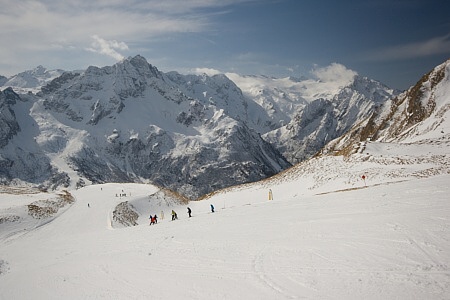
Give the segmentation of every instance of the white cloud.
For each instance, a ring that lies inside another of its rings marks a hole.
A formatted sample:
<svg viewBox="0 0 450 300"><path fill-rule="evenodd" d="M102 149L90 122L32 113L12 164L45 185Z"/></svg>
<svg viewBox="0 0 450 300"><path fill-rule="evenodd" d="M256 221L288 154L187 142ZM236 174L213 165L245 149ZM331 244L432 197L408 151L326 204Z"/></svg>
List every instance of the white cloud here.
<svg viewBox="0 0 450 300"><path fill-rule="evenodd" d="M224 73L220 71L215 69L209 68L194 68L196 69L192 69L189 73L198 74L198 75L205 74L209 76L211 76L219 74L223 74Z"/></svg>
<svg viewBox="0 0 450 300"><path fill-rule="evenodd" d="M90 48L86 48L86 50L97 53L103 54L111 57L117 60L121 60L125 57L124 56L115 50L127 50L129 49L127 45L123 42L118 42L115 40L111 40L109 41L102 38L96 35L91 36L94 40L92 43Z"/></svg>
<svg viewBox="0 0 450 300"><path fill-rule="evenodd" d="M148 0L138 4L141 9L150 9L155 11L159 11L164 13L175 14L182 14L191 12L197 9L206 8L217 8L224 7L235 4L250 2L256 2L262 0L163 0L165 1L157 0Z"/></svg>
<svg viewBox="0 0 450 300"><path fill-rule="evenodd" d="M225 10L227 5L258 0L145 0L100 0L96 1L88 0L2 0L0 12L0 47L0 72L4 75L11 75L42 63L46 64L51 61L56 67L64 68L68 65L67 57L71 56L71 62L78 61L93 61L90 52L102 53L117 60L121 57L122 43L129 46L130 50L134 48L142 48L144 43L150 43L153 39L161 37L169 37L173 34L210 31L214 22L212 8L215 13ZM121 41L114 45L114 40Z"/></svg>
<svg viewBox="0 0 450 300"><path fill-rule="evenodd" d="M226 73L226 76L232 80L245 92L252 94L260 89L269 87L274 90L280 87L295 94L296 96L301 95L301 98L307 101L312 101L319 98L332 99L343 87L352 83L357 73L338 63L333 63L325 67L320 67L316 66L310 73L315 78L304 78L299 81L292 81L289 77L281 78L275 78L264 76L242 76L236 73Z"/></svg>
<svg viewBox="0 0 450 300"><path fill-rule="evenodd" d="M357 74L355 71L348 69L343 65L338 63L333 63L326 67L316 68L311 71L311 74L315 76L319 81L324 82L330 82L341 83L345 84L352 81Z"/></svg>
<svg viewBox="0 0 450 300"><path fill-rule="evenodd" d="M403 45L399 45L377 50L368 54L365 58L366 60L375 61L384 61L408 59L424 57L439 54L450 53L450 34L448 34L443 36L437 37L424 41L416 42Z"/></svg>

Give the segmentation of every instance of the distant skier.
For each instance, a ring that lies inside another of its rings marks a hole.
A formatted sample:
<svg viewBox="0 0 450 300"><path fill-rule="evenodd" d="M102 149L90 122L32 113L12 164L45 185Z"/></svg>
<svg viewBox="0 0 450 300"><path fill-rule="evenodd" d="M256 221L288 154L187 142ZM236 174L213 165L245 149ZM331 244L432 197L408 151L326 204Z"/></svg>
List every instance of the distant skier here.
<svg viewBox="0 0 450 300"><path fill-rule="evenodd" d="M214 208L213 204L210 205L211 209L211 212L214 213Z"/></svg>
<svg viewBox="0 0 450 300"><path fill-rule="evenodd" d="M90 204L88 202L88 208L90 208Z"/></svg>
<svg viewBox="0 0 450 300"><path fill-rule="evenodd" d="M156 220L154 216L150 215L149 220L150 218L150 224L148 225L152 225L156 224Z"/></svg>
<svg viewBox="0 0 450 300"><path fill-rule="evenodd" d="M154 218L155 222L155 224L157 224L157 220L158 218L156 214L155 214Z"/></svg>
<svg viewBox="0 0 450 300"><path fill-rule="evenodd" d="M161 220L165 219L164 218L164 211L161 211Z"/></svg>
<svg viewBox="0 0 450 300"><path fill-rule="evenodd" d="M191 216L191 210L188 206L187 209L187 211L190 218Z"/></svg>
<svg viewBox="0 0 450 300"><path fill-rule="evenodd" d="M176 212L173 210L172 211L172 221L178 219L177 216Z"/></svg>

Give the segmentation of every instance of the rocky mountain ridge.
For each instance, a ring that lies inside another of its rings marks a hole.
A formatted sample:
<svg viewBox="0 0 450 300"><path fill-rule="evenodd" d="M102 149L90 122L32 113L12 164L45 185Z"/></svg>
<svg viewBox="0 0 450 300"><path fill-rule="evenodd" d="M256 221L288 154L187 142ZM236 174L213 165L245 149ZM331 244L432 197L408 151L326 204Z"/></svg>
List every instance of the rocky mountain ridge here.
<svg viewBox="0 0 450 300"><path fill-rule="evenodd" d="M326 98L319 98L309 102L295 114L289 123L264 135L265 139L275 145L280 152L293 164L298 163L312 156L329 142L345 133L353 126L368 116L373 110L386 101L395 96L398 92L387 87L376 81L356 75L350 84L340 89L337 93Z"/></svg>
<svg viewBox="0 0 450 300"><path fill-rule="evenodd" d="M283 90L283 86L267 89L263 86L260 91L265 98L257 101L244 89L224 75L182 75L175 72L163 73L140 56L134 56L108 67L90 67L82 72L65 72L46 84L36 93L16 94L10 88L2 94L14 93L15 104L3 97L0 106L6 117L1 120L11 128L1 134L0 163L4 166L0 175L3 183L32 184L48 188L63 186L82 186L86 184L110 182L149 182L172 189L193 199L220 188L267 178L314 154L326 144L359 122L383 102L388 100L396 92L375 81L355 75L330 91L304 79L289 80L287 87L295 84L304 86ZM305 86L309 88L309 95L304 94ZM322 95L322 98L314 99L314 95ZM268 108L264 103L272 103Z"/></svg>
<svg viewBox="0 0 450 300"><path fill-rule="evenodd" d="M354 126L346 133L329 144L323 149L322 153L327 153L348 154L353 153L359 149L358 145L367 141L371 141L405 143L423 143L430 139L436 142L436 131L440 137L438 140L443 140L447 142L450 140L450 128L446 128L445 121L449 117L450 105L450 60L448 60L422 77L415 85L406 91L376 107L367 118Z"/></svg>

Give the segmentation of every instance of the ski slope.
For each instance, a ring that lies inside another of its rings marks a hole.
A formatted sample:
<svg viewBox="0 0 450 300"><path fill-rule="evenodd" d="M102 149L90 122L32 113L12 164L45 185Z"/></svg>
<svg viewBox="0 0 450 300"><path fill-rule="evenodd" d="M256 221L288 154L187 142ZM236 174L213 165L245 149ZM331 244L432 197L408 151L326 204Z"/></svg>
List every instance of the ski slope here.
<svg viewBox="0 0 450 300"><path fill-rule="evenodd" d="M186 205L169 205L150 201L148 196L158 190L155 186L134 184L110 184L89 186L72 192L76 202L63 210L50 222L31 225L19 232L12 230L24 225L25 215L20 221L0 224L0 299L306 299L448 299L450 288L450 202L450 174L428 178L383 183L350 189L324 193L304 192L299 184L296 190L273 187L274 200L268 201L268 183L253 185L244 189L220 193L207 200L189 203L193 217L188 219ZM138 226L121 228L112 223L112 212L117 204L126 200L134 204L140 215ZM49 196L45 194L21 195L2 193L2 216L35 199ZM157 213L159 217L162 209L166 217L154 226L149 226L148 215ZM177 210L179 220L170 221L170 209ZM210 203L215 205L216 213L210 213ZM115 197L125 192L128 197Z"/></svg>

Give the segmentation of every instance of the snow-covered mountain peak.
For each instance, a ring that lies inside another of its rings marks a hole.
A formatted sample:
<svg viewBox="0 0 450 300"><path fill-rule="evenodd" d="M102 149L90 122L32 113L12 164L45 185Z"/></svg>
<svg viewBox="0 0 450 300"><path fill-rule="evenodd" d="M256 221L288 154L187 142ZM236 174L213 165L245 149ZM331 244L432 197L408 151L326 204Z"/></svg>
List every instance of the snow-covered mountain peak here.
<svg viewBox="0 0 450 300"><path fill-rule="evenodd" d="M34 93L38 92L41 87L62 74L64 72L61 70L49 70L39 64L36 68L19 73L9 78L3 83L3 87L13 87L16 91L21 93L34 92Z"/></svg>
<svg viewBox="0 0 450 300"><path fill-rule="evenodd" d="M378 81L369 78L364 76L357 75L354 78L353 82L346 87L359 93L368 99L377 103L382 103L394 96L399 94L400 91L390 88Z"/></svg>
<svg viewBox="0 0 450 300"><path fill-rule="evenodd" d="M416 142L425 139L430 139L441 138L444 134L450 139L450 59L426 74L419 80L417 84L398 97L390 102L390 113L397 111L392 115L397 121L389 129L383 130L376 135L381 138L384 134L383 140L407 141Z"/></svg>
<svg viewBox="0 0 450 300"><path fill-rule="evenodd" d="M157 77L162 78L162 73L155 67L148 63L146 59L140 55L136 55L136 56L125 59L115 64L113 68L120 74L132 76L134 78L143 77L147 78L152 77Z"/></svg>
<svg viewBox="0 0 450 300"><path fill-rule="evenodd" d="M318 82L308 80L293 84L298 87L303 85L305 90L298 89L299 96L306 100L302 103L297 103L296 109L287 124L269 132L264 135L265 139L276 144L280 152L293 164L297 163L313 155L330 141L348 131L353 125L358 123L369 115L379 105L395 96L398 92L387 87L379 82L360 76L353 72L336 67L339 71L340 79L333 83L331 77L334 72L330 71L324 71L317 75L324 81Z"/></svg>
<svg viewBox="0 0 450 300"><path fill-rule="evenodd" d="M29 139L35 153L47 158L29 162L43 166L50 163L53 167L44 175L56 177L51 182L65 185L80 186L89 183L140 181L149 181L175 190L187 196L194 198L218 188L248 181L255 181L274 174L290 166L288 162L250 126L248 115L248 101L237 86L224 75L181 75L177 73L164 74L150 64L141 55L122 60L114 65L100 68L92 66L80 73L66 72L43 87L35 97L30 96L29 107L23 109L32 121L28 122L18 121L18 128L29 128L29 134L21 134L8 145L11 150L2 157L5 164L22 159L22 152L13 150L20 145L16 141ZM14 166L6 170L7 176L21 172ZM28 178L38 175L33 169L22 173ZM10 141L17 130L10 132L6 141Z"/></svg>
<svg viewBox="0 0 450 300"><path fill-rule="evenodd" d="M328 153L332 152L337 153L350 154L360 149L360 143L364 143L368 140L383 142L408 143L445 143L450 144L450 59L423 76L413 87L379 106L368 116L352 128L348 132L327 145L323 152Z"/></svg>

